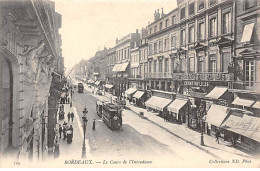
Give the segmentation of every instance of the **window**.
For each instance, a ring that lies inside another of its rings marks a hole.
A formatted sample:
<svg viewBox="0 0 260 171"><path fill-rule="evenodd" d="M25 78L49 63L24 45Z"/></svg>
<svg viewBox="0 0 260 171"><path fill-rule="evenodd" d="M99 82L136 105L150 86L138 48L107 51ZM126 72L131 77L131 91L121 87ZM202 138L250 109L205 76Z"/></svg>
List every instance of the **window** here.
<svg viewBox="0 0 260 171"><path fill-rule="evenodd" d="M172 47L176 47L176 37L177 36L173 35L171 37L171 45Z"/></svg>
<svg viewBox="0 0 260 171"><path fill-rule="evenodd" d="M152 71L152 61L149 61L149 73L153 72Z"/></svg>
<svg viewBox="0 0 260 171"><path fill-rule="evenodd" d="M205 39L205 26L204 22L200 22L202 23L199 23L199 32L198 39L201 40Z"/></svg>
<svg viewBox="0 0 260 171"><path fill-rule="evenodd" d="M185 29L181 30L181 45L184 45L185 43L185 30L183 30Z"/></svg>
<svg viewBox="0 0 260 171"><path fill-rule="evenodd" d="M169 39L167 39L169 38L165 39L165 43L164 46L165 50L168 50L169 48Z"/></svg>
<svg viewBox="0 0 260 171"><path fill-rule="evenodd" d="M228 13L224 13L223 16L223 34L225 34L231 32L231 16L230 12L226 12Z"/></svg>
<svg viewBox="0 0 260 171"><path fill-rule="evenodd" d="M166 19L165 23L165 27L168 27L169 19Z"/></svg>
<svg viewBox="0 0 260 171"><path fill-rule="evenodd" d="M223 72L227 73L228 71L228 66L230 62L231 58L231 56L230 52L226 52L222 54L222 72Z"/></svg>
<svg viewBox="0 0 260 171"><path fill-rule="evenodd" d="M168 68L169 65L169 61L167 57L165 60L165 65L164 69L165 67L165 72L169 72L169 66Z"/></svg>
<svg viewBox="0 0 260 171"><path fill-rule="evenodd" d="M149 44L149 54L152 54L152 44Z"/></svg>
<svg viewBox="0 0 260 171"><path fill-rule="evenodd" d="M200 57L198 63L198 72L201 73L205 71L205 68L204 70L205 66L204 61L204 57Z"/></svg>
<svg viewBox="0 0 260 171"><path fill-rule="evenodd" d="M205 8L205 0L199 0L199 10L201 10Z"/></svg>
<svg viewBox="0 0 260 171"><path fill-rule="evenodd" d="M150 28L150 34L152 34L152 28Z"/></svg>
<svg viewBox="0 0 260 171"><path fill-rule="evenodd" d="M146 59L146 49L144 49L144 59Z"/></svg>
<svg viewBox="0 0 260 171"><path fill-rule="evenodd" d="M157 53L157 43L158 42L154 43L154 53Z"/></svg>
<svg viewBox="0 0 260 171"><path fill-rule="evenodd" d="M194 72L194 57L189 57L189 72Z"/></svg>
<svg viewBox="0 0 260 171"><path fill-rule="evenodd" d="M251 8L256 6L257 4L257 0L244 0L245 5L244 3L245 6L245 10L247 10Z"/></svg>
<svg viewBox="0 0 260 171"><path fill-rule="evenodd" d="M130 49L128 47L128 59L130 56Z"/></svg>
<svg viewBox="0 0 260 171"><path fill-rule="evenodd" d="M193 15L194 13L194 2L193 2L189 4L189 15Z"/></svg>
<svg viewBox="0 0 260 171"><path fill-rule="evenodd" d="M162 47L162 40L160 40L159 43L159 51L161 52L163 48Z"/></svg>
<svg viewBox="0 0 260 171"><path fill-rule="evenodd" d="M252 60L248 61L245 61L245 76L246 86L252 87L255 79L254 80L255 70L254 61Z"/></svg>
<svg viewBox="0 0 260 171"><path fill-rule="evenodd" d="M216 62L216 55L214 54L215 55L210 55L209 71L209 72L214 73L217 71Z"/></svg>
<svg viewBox="0 0 260 171"><path fill-rule="evenodd" d="M154 60L154 72L153 70L154 74L156 71L156 66L157 68L156 64L157 66L157 62L158 61Z"/></svg>
<svg viewBox="0 0 260 171"><path fill-rule="evenodd" d="M216 22L216 18L211 18L210 21L210 37L214 37L217 36L217 28L216 25L217 27Z"/></svg>
<svg viewBox="0 0 260 171"><path fill-rule="evenodd" d="M158 29L162 30L162 21L160 24L160 28Z"/></svg>
<svg viewBox="0 0 260 171"><path fill-rule="evenodd" d="M154 30L154 32L157 32L157 25L155 25Z"/></svg>
<svg viewBox="0 0 260 171"><path fill-rule="evenodd" d="M172 25L175 24L176 24L176 16L172 16Z"/></svg>
<svg viewBox="0 0 260 171"><path fill-rule="evenodd" d="M159 60L159 72L162 72L162 60Z"/></svg>
<svg viewBox="0 0 260 171"><path fill-rule="evenodd" d="M184 19L185 17L185 7L181 8L181 19Z"/></svg>
<svg viewBox="0 0 260 171"><path fill-rule="evenodd" d="M214 5L215 3L216 5L217 0L210 0L210 6Z"/></svg>
<svg viewBox="0 0 260 171"><path fill-rule="evenodd" d="M187 70L187 66L186 59L182 57L180 60L180 67L181 71L185 72L185 74Z"/></svg>
<svg viewBox="0 0 260 171"><path fill-rule="evenodd" d="M194 26L190 26L192 27L189 27L189 43L193 43L194 41Z"/></svg>

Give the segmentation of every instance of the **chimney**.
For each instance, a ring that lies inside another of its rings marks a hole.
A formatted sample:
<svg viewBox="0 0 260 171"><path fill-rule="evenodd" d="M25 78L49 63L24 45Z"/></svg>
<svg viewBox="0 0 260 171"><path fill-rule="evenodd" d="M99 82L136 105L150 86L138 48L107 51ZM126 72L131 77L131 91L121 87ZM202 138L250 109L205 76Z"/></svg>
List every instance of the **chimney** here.
<svg viewBox="0 0 260 171"><path fill-rule="evenodd" d="M136 29L136 33L137 35L139 31L137 30L139 29Z"/></svg>
<svg viewBox="0 0 260 171"><path fill-rule="evenodd" d="M116 38L116 45L118 42L118 38Z"/></svg>
<svg viewBox="0 0 260 171"><path fill-rule="evenodd" d="M165 15L163 11L163 9L162 7L161 17L164 17Z"/></svg>

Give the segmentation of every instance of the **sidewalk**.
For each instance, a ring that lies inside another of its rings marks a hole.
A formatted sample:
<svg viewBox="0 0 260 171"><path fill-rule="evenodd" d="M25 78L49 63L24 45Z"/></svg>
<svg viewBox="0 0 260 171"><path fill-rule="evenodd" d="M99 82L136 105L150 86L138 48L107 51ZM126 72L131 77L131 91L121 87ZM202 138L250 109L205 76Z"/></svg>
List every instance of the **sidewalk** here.
<svg viewBox="0 0 260 171"><path fill-rule="evenodd" d="M220 140L219 144L217 143L215 137L204 134L204 146L200 146L201 138L201 133L196 131L189 128L184 124L180 125L175 123L169 122L164 121L164 119L158 116L157 117L158 113L155 113L149 112L145 109L136 107L132 105L127 104L127 107L134 112L139 115L139 112L144 112L144 117L149 121L165 130L173 135L198 148L206 152L211 154L216 157L220 159L226 159L231 157L235 157L235 159L240 159L251 158L252 156L248 154L233 147L228 143Z"/></svg>
<svg viewBox="0 0 260 171"><path fill-rule="evenodd" d="M196 147L206 152L219 159L226 159L230 158L239 159L242 161L243 159L250 158L255 158L251 155L233 147L227 142L223 141L220 140L220 141L219 145L216 141L215 137L204 134L204 146L200 145L201 139L201 133L196 131L189 128L184 124L180 125L175 123L169 122L165 122L164 119L158 116L157 117L158 113L155 113L149 112L145 109L134 106L127 103L126 106L128 108L136 114L139 115L140 111L144 113L144 118L150 122L158 126L171 134ZM117 97L112 95L111 94L106 92L104 96L108 99L105 100L109 100L112 96L113 99ZM86 90L90 92L91 92L95 89L91 89L86 86ZM102 96L94 95L96 98L101 99Z"/></svg>
<svg viewBox="0 0 260 171"><path fill-rule="evenodd" d="M60 139L59 137L60 154L59 158L56 160L63 160L63 163L65 160L72 159L81 159L82 150L83 142L83 131L82 124L79 117L76 109L74 106L70 107L70 104L64 104L64 111L65 113L64 118L63 120L59 120L58 115L57 113L57 122L58 126L60 123L62 127L63 124L65 120L69 125L72 125L73 129L74 129L72 143L68 144L66 138L64 141L63 138L63 133ZM73 122L72 122L71 118L69 123L68 120L67 116L68 112L73 112L75 116ZM86 141L86 150L87 156L90 156L90 149L87 138ZM70 98L71 100L71 95Z"/></svg>

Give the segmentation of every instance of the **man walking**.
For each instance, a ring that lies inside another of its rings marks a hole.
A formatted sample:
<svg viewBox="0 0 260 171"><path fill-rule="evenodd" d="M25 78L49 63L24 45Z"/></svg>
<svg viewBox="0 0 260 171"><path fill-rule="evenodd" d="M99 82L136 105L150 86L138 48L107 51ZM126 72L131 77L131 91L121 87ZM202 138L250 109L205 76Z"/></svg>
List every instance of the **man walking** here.
<svg viewBox="0 0 260 171"><path fill-rule="evenodd" d="M71 116L70 111L67 115L68 119L68 122L70 122L70 118Z"/></svg>
<svg viewBox="0 0 260 171"><path fill-rule="evenodd" d="M92 130L95 130L95 127L96 123L94 118L93 123Z"/></svg>
<svg viewBox="0 0 260 171"><path fill-rule="evenodd" d="M71 115L72 123L74 119L74 113L72 111Z"/></svg>
<svg viewBox="0 0 260 171"><path fill-rule="evenodd" d="M58 138L61 138L61 135L63 131L62 127L59 123L59 133L60 137Z"/></svg>

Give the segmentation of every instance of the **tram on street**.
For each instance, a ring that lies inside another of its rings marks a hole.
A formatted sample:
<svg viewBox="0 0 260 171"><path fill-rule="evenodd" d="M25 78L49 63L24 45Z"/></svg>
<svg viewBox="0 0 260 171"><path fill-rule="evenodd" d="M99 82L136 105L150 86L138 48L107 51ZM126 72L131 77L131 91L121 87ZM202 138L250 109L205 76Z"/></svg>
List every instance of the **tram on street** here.
<svg viewBox="0 0 260 171"><path fill-rule="evenodd" d="M122 109L117 105L112 103L106 102L108 103L103 103L102 114L102 119L105 124L112 130L118 130L122 128Z"/></svg>

